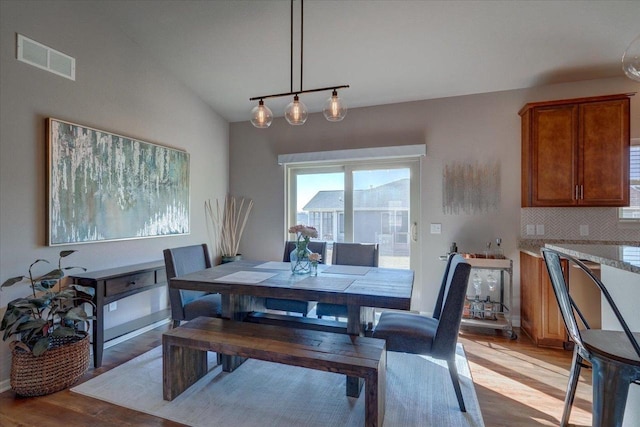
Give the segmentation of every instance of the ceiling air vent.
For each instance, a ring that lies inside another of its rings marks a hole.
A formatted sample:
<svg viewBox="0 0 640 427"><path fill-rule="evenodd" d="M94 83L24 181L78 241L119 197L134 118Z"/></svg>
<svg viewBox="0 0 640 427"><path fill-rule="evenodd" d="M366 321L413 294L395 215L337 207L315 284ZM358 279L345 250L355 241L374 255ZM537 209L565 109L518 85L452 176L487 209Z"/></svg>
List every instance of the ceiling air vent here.
<svg viewBox="0 0 640 427"><path fill-rule="evenodd" d="M69 79L75 81L75 59L67 55L28 38L18 33L17 38L17 59L21 61L50 72Z"/></svg>

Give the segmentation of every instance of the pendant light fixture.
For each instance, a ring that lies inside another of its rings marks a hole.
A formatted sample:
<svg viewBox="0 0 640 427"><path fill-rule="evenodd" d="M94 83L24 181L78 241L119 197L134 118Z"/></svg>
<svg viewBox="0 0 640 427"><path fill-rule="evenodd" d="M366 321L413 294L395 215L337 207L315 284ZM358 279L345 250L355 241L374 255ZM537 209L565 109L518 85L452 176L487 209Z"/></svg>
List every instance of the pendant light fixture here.
<svg viewBox="0 0 640 427"><path fill-rule="evenodd" d="M308 93L332 90L332 95L325 103L323 110L323 114L328 121L336 122L343 120L346 115L347 109L346 105L338 96L337 90L350 87L346 85L333 86L307 90L303 90L303 0L300 1L300 90L294 92L293 85L293 0L291 0L290 13L291 32L290 55L291 59L290 66L290 92L284 93L253 97L248 100L253 101L259 101L258 105L253 108L251 112L251 122L254 127L259 128L268 128L273 120L273 115L270 109L264 103L264 99L288 96L293 95L293 101L287 105L284 114L285 118L290 125L300 125L304 124L308 116L308 111L306 105L299 99L299 95Z"/></svg>
<svg viewBox="0 0 640 427"><path fill-rule="evenodd" d="M347 112L347 108L343 101L339 98L337 94L337 90L334 89L331 96L325 103L323 109L323 113L325 117L328 121L337 122L343 120Z"/></svg>
<svg viewBox="0 0 640 427"><path fill-rule="evenodd" d="M251 112L251 122L255 128L268 128L271 124L273 119L273 115L271 111L268 107L264 105L264 101L260 98L258 106L254 107Z"/></svg>
<svg viewBox="0 0 640 427"><path fill-rule="evenodd" d="M292 102L288 104L285 110L285 118L289 124L294 125L300 125L304 124L308 116L308 112L305 104L300 101L298 96L296 93Z"/></svg>
<svg viewBox="0 0 640 427"><path fill-rule="evenodd" d="M633 80L640 82L640 35L638 35L629 45L625 51L622 58L622 66L623 70L627 77Z"/></svg>

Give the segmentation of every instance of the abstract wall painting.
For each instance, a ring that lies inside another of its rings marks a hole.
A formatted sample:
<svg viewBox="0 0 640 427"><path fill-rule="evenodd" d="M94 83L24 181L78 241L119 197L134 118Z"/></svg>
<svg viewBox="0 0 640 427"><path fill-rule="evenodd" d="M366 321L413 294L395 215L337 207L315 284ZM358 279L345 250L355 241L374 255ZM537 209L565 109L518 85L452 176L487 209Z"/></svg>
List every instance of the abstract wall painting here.
<svg viewBox="0 0 640 427"><path fill-rule="evenodd" d="M49 246L188 234L190 201L189 184L189 154L182 151L56 119L48 118L47 123L48 172L48 242Z"/></svg>
<svg viewBox="0 0 640 427"><path fill-rule="evenodd" d="M456 215L486 213L498 210L500 203L500 161L493 161L485 164L454 162L444 167L443 174L443 213Z"/></svg>

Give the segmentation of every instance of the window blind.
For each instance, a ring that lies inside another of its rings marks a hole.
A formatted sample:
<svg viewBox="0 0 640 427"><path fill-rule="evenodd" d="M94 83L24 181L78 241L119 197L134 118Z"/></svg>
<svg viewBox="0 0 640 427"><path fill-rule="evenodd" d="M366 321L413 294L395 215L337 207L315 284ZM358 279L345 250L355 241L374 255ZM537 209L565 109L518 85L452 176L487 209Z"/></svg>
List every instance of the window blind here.
<svg viewBox="0 0 640 427"><path fill-rule="evenodd" d="M339 150L318 152L284 154L278 155L278 164L283 165L287 165L305 163L312 163L338 161L359 161L379 159L394 159L426 156L426 144L419 145L407 145L384 147Z"/></svg>

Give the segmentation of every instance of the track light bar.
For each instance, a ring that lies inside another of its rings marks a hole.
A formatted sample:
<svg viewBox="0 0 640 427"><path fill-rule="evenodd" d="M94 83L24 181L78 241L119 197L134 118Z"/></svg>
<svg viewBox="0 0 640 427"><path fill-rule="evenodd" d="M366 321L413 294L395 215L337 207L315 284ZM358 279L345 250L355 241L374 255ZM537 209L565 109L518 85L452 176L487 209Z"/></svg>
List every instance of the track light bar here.
<svg viewBox="0 0 640 427"><path fill-rule="evenodd" d="M333 86L315 89L296 91L285 93L274 94L262 96L253 97L248 100L250 101L262 100L266 99L280 97L310 93L323 91L336 90L340 89L349 88L349 85L341 85L339 86Z"/></svg>

